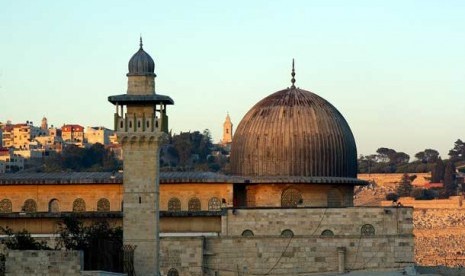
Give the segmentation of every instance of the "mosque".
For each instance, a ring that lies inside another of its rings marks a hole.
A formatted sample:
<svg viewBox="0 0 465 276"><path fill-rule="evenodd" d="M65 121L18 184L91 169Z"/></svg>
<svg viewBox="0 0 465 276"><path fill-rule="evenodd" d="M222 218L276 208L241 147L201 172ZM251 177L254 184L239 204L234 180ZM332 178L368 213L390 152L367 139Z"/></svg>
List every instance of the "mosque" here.
<svg viewBox="0 0 465 276"><path fill-rule="evenodd" d="M253 106L239 123L231 144L231 175L203 172L158 172L159 147L165 142L168 125L168 106L173 105L174 100L155 91L155 62L144 49L141 41L139 49L128 62L128 93L109 97L109 101L115 105L114 127L124 151L124 173L25 173L0 175L0 224L20 231L24 228L37 235L48 235L56 232L57 224L63 216L75 213L85 220L107 219L115 225L124 225L124 243L134 245L136 274L141 275L155 275L158 269L162 275L304 275L314 273L339 272L368 269L375 270L406 267L414 262L412 207L353 207L354 186L368 184L357 178L357 153L355 139L348 124L342 115L332 104L315 94L296 86L294 63L291 74L291 85L266 97Z"/></svg>

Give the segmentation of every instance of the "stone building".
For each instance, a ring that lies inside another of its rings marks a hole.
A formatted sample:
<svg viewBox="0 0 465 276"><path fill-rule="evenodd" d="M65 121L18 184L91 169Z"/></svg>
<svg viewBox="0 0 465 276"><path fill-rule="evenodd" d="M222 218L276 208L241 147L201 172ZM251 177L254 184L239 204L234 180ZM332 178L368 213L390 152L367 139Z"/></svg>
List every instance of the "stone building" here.
<svg viewBox="0 0 465 276"><path fill-rule="evenodd" d="M114 135L114 131L104 127L87 127L85 134L86 143L90 144L94 144L99 143L103 145L109 145L111 136Z"/></svg>
<svg viewBox="0 0 465 276"><path fill-rule="evenodd" d="M76 124L66 124L61 127L61 133L63 141L66 142L72 143L81 144L84 142L84 127L81 126Z"/></svg>
<svg viewBox="0 0 465 276"><path fill-rule="evenodd" d="M127 94L109 97L109 101L116 104L115 127L124 150L125 166L123 175L119 173L15 174L0 176L0 226L8 225L16 230L25 227L35 234L51 234L61 217L70 213L79 213L83 219L92 220L105 218L115 225L125 224L125 242L139 246L135 250L136 272L153 274L159 260L161 275L294 275L352 270L394 268L403 267L413 262L412 208L376 207L353 207L353 190L355 185L366 185L365 181L357 179L356 146L350 127L334 106L314 93L296 87L294 67L290 87L271 94L253 106L240 122L234 135L231 151L231 175L202 172L172 172L158 173L157 148L167 127L166 105L172 99L155 93L154 62L142 48L130 59ZM158 226L160 230L160 242L155 241ZM155 184L159 181L159 201ZM133 239L139 234L140 240ZM124 200L124 216L122 210Z"/></svg>

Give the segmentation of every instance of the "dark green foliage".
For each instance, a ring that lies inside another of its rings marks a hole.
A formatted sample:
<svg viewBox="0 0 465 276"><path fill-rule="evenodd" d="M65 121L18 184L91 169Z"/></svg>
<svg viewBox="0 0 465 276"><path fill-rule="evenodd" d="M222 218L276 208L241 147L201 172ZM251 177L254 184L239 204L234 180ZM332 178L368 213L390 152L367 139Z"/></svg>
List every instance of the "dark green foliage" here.
<svg viewBox="0 0 465 276"><path fill-rule="evenodd" d="M389 193L386 196L386 200L395 201L397 201L399 199L399 195L395 193L391 193L393 192Z"/></svg>
<svg viewBox="0 0 465 276"><path fill-rule="evenodd" d="M39 242L35 240L27 230L23 230L18 232L14 232L8 227L4 228L0 226L0 234L8 236L1 242L5 244L8 249L17 250L49 250L52 249L46 245L48 244L44 241Z"/></svg>
<svg viewBox="0 0 465 276"><path fill-rule="evenodd" d="M441 158L440 156L436 161L433 170L430 172L432 173L431 182L434 183L439 183L443 181L445 172L445 168L444 163Z"/></svg>
<svg viewBox="0 0 465 276"><path fill-rule="evenodd" d="M444 179L443 184L444 182L444 188L449 196L456 195L457 195L457 185L455 179L455 166L453 162L449 161L449 163L448 161L445 168Z"/></svg>
<svg viewBox="0 0 465 276"><path fill-rule="evenodd" d="M114 156L112 152L108 150L101 144L97 143L88 148L81 148L74 145L69 145L63 149L64 150L60 153L45 160L45 172L75 171L105 171L109 172L118 170L121 166L118 160Z"/></svg>
<svg viewBox="0 0 465 276"><path fill-rule="evenodd" d="M190 132L182 132L178 134L173 135L170 139L172 147L168 148L167 152L173 157L178 159L178 166L185 168L194 168L207 169L211 166L202 166L202 164L206 164L211 153L213 146L210 131L207 129L202 133L198 131Z"/></svg>
<svg viewBox="0 0 465 276"><path fill-rule="evenodd" d="M122 227L111 228L107 221L99 221L89 226L85 226L82 221L73 216L69 217L65 217L59 227L58 234L60 235L59 242L59 246L64 247L69 250L87 250L97 243L101 240L108 240L118 243L122 246Z"/></svg>
<svg viewBox="0 0 465 276"><path fill-rule="evenodd" d="M401 197L411 196L410 195L412 188L413 188L408 174L404 174L400 182L399 182L396 193Z"/></svg>
<svg viewBox="0 0 465 276"><path fill-rule="evenodd" d="M123 241L123 233L121 227L112 228L106 221L99 221L87 226L75 217L65 217L62 224L60 224L58 232L60 236L58 243L58 248L63 247L69 250L82 250L84 253L84 270L101 270L119 272L123 271L122 251Z"/></svg>
<svg viewBox="0 0 465 276"><path fill-rule="evenodd" d="M415 158L417 158L417 160L422 162L425 163L435 163L439 156L439 152L437 150L431 149L426 149L423 151L419 152L415 154Z"/></svg>
<svg viewBox="0 0 465 276"><path fill-rule="evenodd" d="M460 139L458 139L454 144L454 148L449 151L450 160L453 162L462 161L464 161L465 159L465 143Z"/></svg>
<svg viewBox="0 0 465 276"><path fill-rule="evenodd" d="M431 200L437 197L438 196L436 191L430 189L416 188L411 192L411 197L413 197L417 200Z"/></svg>

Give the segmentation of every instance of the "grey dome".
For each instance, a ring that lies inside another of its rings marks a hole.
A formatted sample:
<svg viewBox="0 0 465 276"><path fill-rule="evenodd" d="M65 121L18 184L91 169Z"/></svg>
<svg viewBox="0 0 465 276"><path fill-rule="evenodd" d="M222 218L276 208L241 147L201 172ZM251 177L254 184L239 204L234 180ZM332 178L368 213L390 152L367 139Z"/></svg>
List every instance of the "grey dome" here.
<svg viewBox="0 0 465 276"><path fill-rule="evenodd" d="M154 73L155 65L154 61L149 54L144 51L142 45L142 39L140 43L140 48L131 58L128 64L128 68L129 72L127 75L129 76L134 75L132 76L142 75L140 76L147 75L155 75Z"/></svg>
<svg viewBox="0 0 465 276"><path fill-rule="evenodd" d="M339 111L326 100L311 92L297 88L293 86L270 95L263 99L250 109L239 124L234 136L231 151L231 173L236 175L249 176L290 176L313 177L344 177L355 178L357 173L357 153L355 141L349 125Z"/></svg>

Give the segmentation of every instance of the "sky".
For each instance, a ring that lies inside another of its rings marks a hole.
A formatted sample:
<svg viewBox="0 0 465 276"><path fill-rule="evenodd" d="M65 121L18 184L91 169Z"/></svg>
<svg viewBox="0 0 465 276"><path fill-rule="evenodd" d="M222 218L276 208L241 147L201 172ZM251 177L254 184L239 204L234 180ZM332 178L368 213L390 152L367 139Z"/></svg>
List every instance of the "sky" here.
<svg viewBox="0 0 465 276"><path fill-rule="evenodd" d="M346 118L356 139L359 154L372 154L380 147L387 147L413 155L427 148L437 149L444 158L457 139L465 139L462 120L465 109L465 1L329 1L276 1L272 0L236 1L25 1L0 0L0 123L10 120L15 123L31 121L38 125L44 115L50 124L60 126L66 123L76 123L85 126L112 126L114 107L107 100L107 96L127 93L127 62L138 49L139 35L143 36L144 48L155 61L156 93L172 96L176 104L167 108L172 132L209 129L215 142L221 139L223 122L228 111L236 127L247 111L261 99L290 85L292 57L296 62L296 86L314 92L332 103Z"/></svg>

